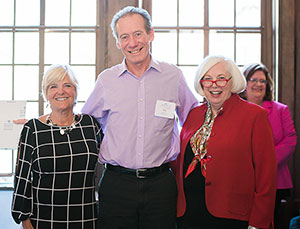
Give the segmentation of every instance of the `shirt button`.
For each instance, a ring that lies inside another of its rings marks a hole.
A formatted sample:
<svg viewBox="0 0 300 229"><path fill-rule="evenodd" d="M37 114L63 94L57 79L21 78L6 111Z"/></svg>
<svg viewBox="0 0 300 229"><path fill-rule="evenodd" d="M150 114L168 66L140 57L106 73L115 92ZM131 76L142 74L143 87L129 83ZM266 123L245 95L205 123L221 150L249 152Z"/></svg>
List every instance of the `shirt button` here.
<svg viewBox="0 0 300 229"><path fill-rule="evenodd" d="M209 162L212 158L211 154L210 156L209 154L207 157L207 162Z"/></svg>
<svg viewBox="0 0 300 229"><path fill-rule="evenodd" d="M143 102L143 99L141 98L138 100L141 102Z"/></svg>

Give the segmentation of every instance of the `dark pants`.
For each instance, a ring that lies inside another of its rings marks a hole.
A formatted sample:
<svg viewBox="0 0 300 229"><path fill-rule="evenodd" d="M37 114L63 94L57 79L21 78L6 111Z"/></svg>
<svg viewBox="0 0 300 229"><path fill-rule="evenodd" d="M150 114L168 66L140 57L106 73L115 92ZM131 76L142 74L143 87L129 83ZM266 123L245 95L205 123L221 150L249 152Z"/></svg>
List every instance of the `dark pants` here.
<svg viewBox="0 0 300 229"><path fill-rule="evenodd" d="M281 229L286 227L285 219L287 204L289 202L287 202L290 196L290 189L277 189L276 194L276 198L274 216L274 228L277 229Z"/></svg>
<svg viewBox="0 0 300 229"><path fill-rule="evenodd" d="M103 229L114 229L118 228L139 229L175 229L176 213L177 188L175 178L172 172L169 170L155 176L147 178L138 178L132 175L124 174L106 169L99 185L99 221L98 228Z"/></svg>
<svg viewBox="0 0 300 229"><path fill-rule="evenodd" d="M198 226L191 226L184 223L187 223L183 221L179 218L178 217L177 225L177 229L228 229L247 229L248 227L248 222L238 220L221 218L217 218L213 221L209 222L200 222Z"/></svg>

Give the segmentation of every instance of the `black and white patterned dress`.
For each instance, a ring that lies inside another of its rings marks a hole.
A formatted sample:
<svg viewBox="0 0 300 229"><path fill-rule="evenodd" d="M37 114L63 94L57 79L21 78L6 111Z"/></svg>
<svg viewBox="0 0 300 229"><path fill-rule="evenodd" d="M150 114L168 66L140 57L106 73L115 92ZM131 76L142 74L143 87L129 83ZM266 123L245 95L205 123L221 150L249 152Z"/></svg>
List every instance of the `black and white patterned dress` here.
<svg viewBox="0 0 300 229"><path fill-rule="evenodd" d="M86 115L80 115L76 124L68 133L62 134L59 127L46 124L37 119L31 119L25 124L21 133L14 185L14 193L12 205L12 213L14 220L18 223L29 218L35 228L47 229L68 228L72 229L77 228L96 228L97 213L96 212L95 189L94 174L98 156L98 152L102 136L102 131L97 121L92 116Z"/></svg>

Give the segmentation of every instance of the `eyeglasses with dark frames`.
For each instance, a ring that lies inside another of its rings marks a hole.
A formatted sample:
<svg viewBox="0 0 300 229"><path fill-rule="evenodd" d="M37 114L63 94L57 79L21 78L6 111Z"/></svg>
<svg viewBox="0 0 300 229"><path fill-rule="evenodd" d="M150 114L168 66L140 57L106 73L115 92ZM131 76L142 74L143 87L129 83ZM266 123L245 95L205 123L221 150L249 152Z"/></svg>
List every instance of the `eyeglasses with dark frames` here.
<svg viewBox="0 0 300 229"><path fill-rule="evenodd" d="M225 87L228 83L228 81L230 81L232 77L228 78L230 79L227 79L223 78L225 79L210 80L206 79L202 80L200 80L200 84L201 83L203 87L208 88L212 87L215 82L216 86L221 87Z"/></svg>
<svg viewBox="0 0 300 229"><path fill-rule="evenodd" d="M267 84L267 80L259 79L251 78L248 80L252 83L256 83L256 85L259 81L261 84Z"/></svg>

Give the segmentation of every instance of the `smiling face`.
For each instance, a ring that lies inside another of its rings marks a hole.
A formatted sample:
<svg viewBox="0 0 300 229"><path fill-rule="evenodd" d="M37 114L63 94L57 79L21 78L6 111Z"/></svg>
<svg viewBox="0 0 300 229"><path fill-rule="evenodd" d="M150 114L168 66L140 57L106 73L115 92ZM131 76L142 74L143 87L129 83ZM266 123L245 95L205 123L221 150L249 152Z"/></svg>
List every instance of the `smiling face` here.
<svg viewBox="0 0 300 229"><path fill-rule="evenodd" d="M46 97L50 104L51 108L53 112L65 112L72 111L75 104L76 98L76 89L69 77L70 76L66 75L63 80L56 82L53 83L48 86L47 91Z"/></svg>
<svg viewBox="0 0 300 229"><path fill-rule="evenodd" d="M142 16L138 14L133 14L131 15L127 15L119 19L116 25L116 32L118 37L117 46L122 52L126 59L126 63L129 70L138 66L148 67L150 60L150 42L152 42L154 38L154 32L152 29L149 34L145 31L144 20Z"/></svg>
<svg viewBox="0 0 300 229"><path fill-rule="evenodd" d="M223 104L231 95L232 80L229 80L226 86L222 87L216 85L216 83L213 83L211 87L203 87L203 91L206 98L209 102L211 105L212 110L214 115ZM202 80L212 80L214 81L220 79L230 79L230 75L227 70L225 62L219 62L209 69L203 77Z"/></svg>
<svg viewBox="0 0 300 229"><path fill-rule="evenodd" d="M266 77L264 72L259 70L260 71L257 71L252 75L250 79L247 83L247 87L245 93L245 95L248 101L261 105L262 105L264 96L265 96L266 92L266 85L265 83L261 83L260 80L266 80ZM257 80L257 82L253 81L256 80ZM252 82L251 80L252 78Z"/></svg>

